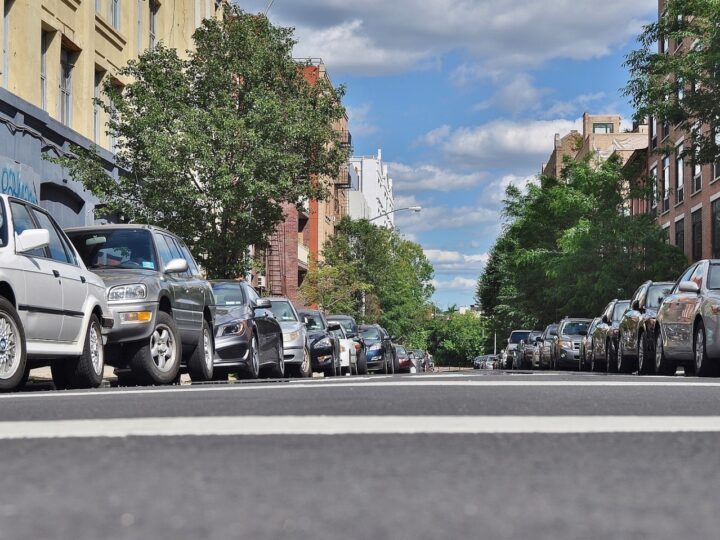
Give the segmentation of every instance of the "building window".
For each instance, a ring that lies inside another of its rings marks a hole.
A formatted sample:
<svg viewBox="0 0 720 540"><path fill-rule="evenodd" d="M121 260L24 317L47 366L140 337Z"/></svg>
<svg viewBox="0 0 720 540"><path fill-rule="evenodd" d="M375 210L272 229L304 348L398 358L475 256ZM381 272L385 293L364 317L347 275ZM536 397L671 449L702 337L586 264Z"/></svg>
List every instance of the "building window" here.
<svg viewBox="0 0 720 540"><path fill-rule="evenodd" d="M95 5L96 13L101 13L102 5L102 1L100 0L95 0Z"/></svg>
<svg viewBox="0 0 720 540"><path fill-rule="evenodd" d="M678 77L677 82L677 99L679 105L683 100L684 98L684 81L682 78Z"/></svg>
<svg viewBox="0 0 720 540"><path fill-rule="evenodd" d="M650 127L651 147L653 149L657 147L657 118L653 116L650 119Z"/></svg>
<svg viewBox="0 0 720 540"><path fill-rule="evenodd" d="M684 199L684 167L683 146L681 145L676 148L676 196L675 198L676 204L682 203Z"/></svg>
<svg viewBox="0 0 720 540"><path fill-rule="evenodd" d="M715 134L715 141L716 147L715 151L716 155L714 164L713 165L713 177L716 181L720 176L720 129L716 129Z"/></svg>
<svg viewBox="0 0 720 540"><path fill-rule="evenodd" d="M657 187L658 181L657 172L657 168L652 168L650 175L650 179L652 186L652 190L650 195L651 201L651 209L653 214L657 206Z"/></svg>
<svg viewBox="0 0 720 540"><path fill-rule="evenodd" d="M101 111L100 102L102 81L104 73L101 71L96 70L94 78L94 97L93 101L94 135L94 141L96 144L100 144L101 126Z"/></svg>
<svg viewBox="0 0 720 540"><path fill-rule="evenodd" d="M159 8L159 3L154 0L150 0L149 5L150 9L149 16L149 46L151 49L155 47L156 43L157 35L157 24Z"/></svg>
<svg viewBox="0 0 720 540"><path fill-rule="evenodd" d="M59 84L60 94L60 121L67 126L71 125L72 117L72 73L74 65L73 60L73 53L65 47L61 47L60 86Z"/></svg>
<svg viewBox="0 0 720 540"><path fill-rule="evenodd" d="M612 134L614 131L614 125L611 123L593 123L593 133L598 134Z"/></svg>
<svg viewBox="0 0 720 540"><path fill-rule="evenodd" d="M670 192L670 158L667 156L663 158L663 197L662 212L665 212L669 210L670 202L669 204Z"/></svg>
<svg viewBox="0 0 720 540"><path fill-rule="evenodd" d="M47 110L47 56L50 39L50 33L42 30L41 35L41 55L40 74L41 96L41 107L43 110Z"/></svg>
<svg viewBox="0 0 720 540"><path fill-rule="evenodd" d="M120 0L110 0L109 13L109 17L111 25L114 29L119 30L120 28L120 21L121 17L120 8Z"/></svg>
<svg viewBox="0 0 720 540"><path fill-rule="evenodd" d="M680 250L684 252L685 248L684 240L685 238L684 222L684 218L675 223L675 244Z"/></svg>
<svg viewBox="0 0 720 540"><path fill-rule="evenodd" d="M711 226L712 242L712 258L720 258L720 199L712 202L711 208L712 220Z"/></svg>
<svg viewBox="0 0 720 540"><path fill-rule="evenodd" d="M691 227L692 241L692 257L694 262L702 259L702 209L698 209L697 211L693 212L691 217L692 221Z"/></svg>
<svg viewBox="0 0 720 540"><path fill-rule="evenodd" d="M142 43L143 35L142 28L142 24L143 16L142 18L143 8L143 4L144 0L137 0L137 43L138 55L143 50Z"/></svg>
<svg viewBox="0 0 720 540"><path fill-rule="evenodd" d="M693 194L701 190L702 186L702 164L695 162L693 165L693 181L692 192Z"/></svg>
<svg viewBox="0 0 720 540"><path fill-rule="evenodd" d="M3 19L3 50L2 65L0 68L2 71L2 85L7 88L9 85L9 59L10 53L9 49L10 19L10 14L15 0L5 0L4 4Z"/></svg>

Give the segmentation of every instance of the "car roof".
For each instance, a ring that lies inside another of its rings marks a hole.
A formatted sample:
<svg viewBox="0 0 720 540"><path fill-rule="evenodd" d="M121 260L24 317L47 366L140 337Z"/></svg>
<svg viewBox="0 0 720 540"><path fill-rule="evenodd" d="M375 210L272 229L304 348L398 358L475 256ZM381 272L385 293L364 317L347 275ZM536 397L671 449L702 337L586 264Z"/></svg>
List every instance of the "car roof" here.
<svg viewBox="0 0 720 540"><path fill-rule="evenodd" d="M560 322L572 321L579 322L592 322L592 319L586 318L566 317Z"/></svg>
<svg viewBox="0 0 720 540"><path fill-rule="evenodd" d="M347 315L327 315L326 318L331 319L337 320L340 319L349 320L353 320L354 322L354 317Z"/></svg>
<svg viewBox="0 0 720 540"><path fill-rule="evenodd" d="M177 237L177 235L166 229L153 225L128 223L130 224L105 224L89 226L76 227L72 227L64 229L67 232L82 232L87 231L87 232L103 230L123 230L142 229L152 231L160 232Z"/></svg>
<svg viewBox="0 0 720 540"><path fill-rule="evenodd" d="M289 299L285 297L275 296L269 296L264 298L270 301L283 301L288 302L292 304L292 303Z"/></svg>
<svg viewBox="0 0 720 540"><path fill-rule="evenodd" d="M302 313L311 314L316 315L314 314L320 315L321 311L316 309L306 308L299 308L297 309L298 313Z"/></svg>

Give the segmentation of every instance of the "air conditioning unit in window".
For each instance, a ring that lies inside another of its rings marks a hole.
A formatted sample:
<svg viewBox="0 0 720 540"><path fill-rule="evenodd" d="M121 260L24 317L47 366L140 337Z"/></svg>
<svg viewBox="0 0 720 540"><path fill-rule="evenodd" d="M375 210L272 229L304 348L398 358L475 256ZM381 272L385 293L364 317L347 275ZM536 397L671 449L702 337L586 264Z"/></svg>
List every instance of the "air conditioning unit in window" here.
<svg viewBox="0 0 720 540"><path fill-rule="evenodd" d="M266 286L266 277L264 276L258 276L257 279L257 286L260 288L265 288Z"/></svg>

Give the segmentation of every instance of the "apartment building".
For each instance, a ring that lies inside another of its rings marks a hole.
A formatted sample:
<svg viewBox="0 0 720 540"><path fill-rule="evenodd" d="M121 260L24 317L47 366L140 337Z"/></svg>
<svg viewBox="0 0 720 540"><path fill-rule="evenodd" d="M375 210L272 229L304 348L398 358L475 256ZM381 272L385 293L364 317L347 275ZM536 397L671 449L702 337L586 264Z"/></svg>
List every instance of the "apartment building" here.
<svg viewBox="0 0 720 540"><path fill-rule="evenodd" d="M358 190L363 196L364 200L355 195L352 200L356 203L353 212L365 211L369 220L377 219L376 224L390 228L394 227L394 214L392 213L395 209L392 178L388 175L388 165L383 162L381 148L375 156L360 156L351 158L350 163L358 177ZM362 210L363 205L367 205L366 209Z"/></svg>
<svg viewBox="0 0 720 540"><path fill-rule="evenodd" d="M720 258L720 171L720 163L702 165L692 161L692 141L690 135L670 124L651 118L649 136L648 176L653 179L655 196L650 201L650 211L656 215L659 225L668 232L669 241L682 249L690 261L696 261L703 258ZM691 47L691 43L666 40L658 44L658 53L671 55L686 47ZM658 0L659 16L663 11L666 0ZM680 89L677 98L681 99L684 89Z"/></svg>
<svg viewBox="0 0 720 540"><path fill-rule="evenodd" d="M0 70L0 192L21 196L45 207L65 226L90 224L95 221L94 210L98 201L62 169L42 157L66 154L72 144L87 148L97 145L109 175L118 176L113 157L114 140L106 133L104 113L92 100L101 97L101 85L108 79L119 85L128 84L117 73L127 62L159 42L183 52L192 48L192 35L205 17L220 16L220 0L0 0L3 18L0 33L2 56Z"/></svg>

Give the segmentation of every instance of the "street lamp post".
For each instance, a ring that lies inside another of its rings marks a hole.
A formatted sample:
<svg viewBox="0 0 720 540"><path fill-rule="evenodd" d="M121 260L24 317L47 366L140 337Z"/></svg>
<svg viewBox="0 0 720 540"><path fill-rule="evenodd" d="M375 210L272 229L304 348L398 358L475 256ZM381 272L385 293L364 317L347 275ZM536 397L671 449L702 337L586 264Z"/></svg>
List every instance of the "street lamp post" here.
<svg viewBox="0 0 720 540"><path fill-rule="evenodd" d="M411 207L406 207L395 209L391 211L384 213L373 218L368 220L371 222L397 212L407 210L414 212L412 213L417 213L421 212L423 208L420 206L409 206Z"/></svg>

